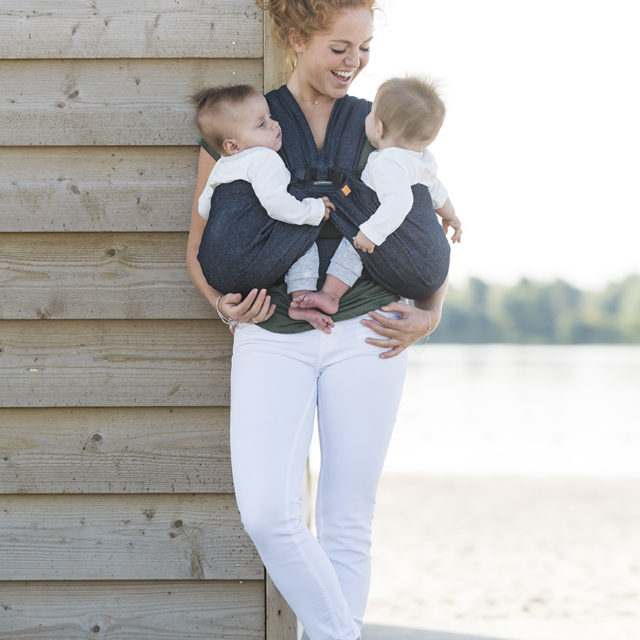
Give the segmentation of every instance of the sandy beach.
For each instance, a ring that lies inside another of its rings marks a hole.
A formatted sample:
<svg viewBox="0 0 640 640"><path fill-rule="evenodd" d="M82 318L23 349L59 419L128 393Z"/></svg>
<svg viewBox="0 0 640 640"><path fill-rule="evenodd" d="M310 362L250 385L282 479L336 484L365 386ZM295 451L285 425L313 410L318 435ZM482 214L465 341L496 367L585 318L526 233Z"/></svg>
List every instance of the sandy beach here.
<svg viewBox="0 0 640 640"><path fill-rule="evenodd" d="M372 585L362 640L400 639L419 640L484 640L496 638L514 640L640 640L640 479L590 479L426 477L384 474L380 487L374 523Z"/></svg>

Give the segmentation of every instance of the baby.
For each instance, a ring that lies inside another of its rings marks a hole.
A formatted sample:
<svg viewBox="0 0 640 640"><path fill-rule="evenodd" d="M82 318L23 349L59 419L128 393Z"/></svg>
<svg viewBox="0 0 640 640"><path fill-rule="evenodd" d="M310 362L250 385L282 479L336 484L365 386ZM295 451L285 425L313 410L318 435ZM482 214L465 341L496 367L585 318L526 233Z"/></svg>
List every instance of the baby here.
<svg viewBox="0 0 640 640"><path fill-rule="evenodd" d="M296 225L318 225L329 217L329 209L335 208L327 197L298 200L287 191L291 176L277 152L282 144L280 125L271 118L265 97L248 84L204 89L193 97L196 108L196 122L204 140L220 157L209 176L206 186L199 198L198 211L201 217L208 220L213 192L217 185L238 180L248 181L268 215L273 219ZM313 315L312 325L328 333L333 324L331 318L319 313L301 312L305 315Z"/></svg>
<svg viewBox="0 0 640 640"><path fill-rule="evenodd" d="M445 234L451 226L454 231L450 241L461 242L461 225L446 190L437 177L435 159L427 148L435 138L444 120L445 107L432 84L420 78L391 78L379 87L370 113L365 120L366 137L378 151L371 153L361 177L363 182L375 191L381 204L374 214L363 223L352 244L343 238L331 261L321 291L294 293L289 314L294 317L296 310L320 310L327 314L333 314L338 310L340 299L361 274L362 264L356 249L370 253L401 225L413 205L412 185L420 183L428 187L435 211L441 216ZM296 282L296 271L306 256L302 257L289 271L287 278Z"/></svg>

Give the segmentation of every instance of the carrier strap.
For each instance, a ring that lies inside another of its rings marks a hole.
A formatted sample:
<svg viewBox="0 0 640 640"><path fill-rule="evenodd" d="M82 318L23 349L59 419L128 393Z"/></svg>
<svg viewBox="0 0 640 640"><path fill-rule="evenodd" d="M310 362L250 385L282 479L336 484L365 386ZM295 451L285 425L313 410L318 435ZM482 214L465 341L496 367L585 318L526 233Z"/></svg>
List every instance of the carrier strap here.
<svg viewBox="0 0 640 640"><path fill-rule="evenodd" d="M337 208L330 213L332 221L343 236L350 239L356 235L359 226L375 212L379 204L376 194L358 179L357 170L366 139L364 122L371 108L371 102L346 95L335 102L329 120L322 149L317 149L311 130L302 111L287 87L283 86L266 94L272 117L281 124L283 142L280 154L291 174L290 193L298 199L327 196ZM198 259L208 283L220 291L246 293L255 287L268 287L280 281L293 262L303 255L318 238L321 226L287 224L268 217L248 182L238 181L218 186L214 191L209 219L203 233ZM426 298L442 284L448 272L449 245L433 210L429 191L423 184L412 187L415 203L403 224L371 254L359 252L366 270L373 279L395 293L414 299ZM322 279L329 258L339 241L332 238L318 239Z"/></svg>
<svg viewBox="0 0 640 640"><path fill-rule="evenodd" d="M337 100L334 104L328 124L322 149L317 149L311 130L303 113L289 89L285 85L266 95L273 116L281 124L283 140L281 155L292 176L292 181L327 180L337 183L343 183L346 178L354 175L366 140L364 129L364 121L372 105L367 100L346 96Z"/></svg>

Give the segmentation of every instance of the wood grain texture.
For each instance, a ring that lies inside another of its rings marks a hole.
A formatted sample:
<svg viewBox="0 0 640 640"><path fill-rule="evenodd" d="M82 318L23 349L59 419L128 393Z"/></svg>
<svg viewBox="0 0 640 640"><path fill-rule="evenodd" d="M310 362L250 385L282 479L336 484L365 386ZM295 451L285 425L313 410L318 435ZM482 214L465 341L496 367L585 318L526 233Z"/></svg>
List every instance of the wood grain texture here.
<svg viewBox="0 0 640 640"><path fill-rule="evenodd" d="M278 48L275 44L271 35L270 18L265 14L264 23L264 82L263 89L264 93L277 88L286 83L291 70L286 61L286 52Z"/></svg>
<svg viewBox="0 0 640 640"><path fill-rule="evenodd" d="M0 147L0 232L121 231L188 231L195 180L198 151L197 146L179 147L118 147ZM191 135L188 143L196 140Z"/></svg>
<svg viewBox="0 0 640 640"><path fill-rule="evenodd" d="M0 494L106 493L233 493L229 445L229 410L225 407L145 407L141 408L99 408L0 409Z"/></svg>
<svg viewBox="0 0 640 640"><path fill-rule="evenodd" d="M176 145L195 144L198 138L190 96L203 87L221 84L248 83L261 88L263 83L262 61L249 59L119 60L0 60L0 84L4 98L0 102L0 146L41 145L81 146L86 145Z"/></svg>
<svg viewBox="0 0 640 640"><path fill-rule="evenodd" d="M0 407L111 406L223 406L229 403L229 378L232 338L227 328L218 321L119 321L36 321L2 320L0 324Z"/></svg>
<svg viewBox="0 0 640 640"><path fill-rule="evenodd" d="M264 579L264 570L254 546L242 527L234 495L198 494L66 495L36 495L3 496L0 512L0 580L87 580Z"/></svg>
<svg viewBox="0 0 640 640"><path fill-rule="evenodd" d="M209 640L213 638L228 640L265 640L264 606L264 581L243 580L237 581L172 581L154 582L141 580L137 581L29 582L0 582L0 637L13 640L93 640L98 637L117 640Z"/></svg>
<svg viewBox="0 0 640 640"><path fill-rule="evenodd" d="M286 601L282 596L267 573L265 586L266 592L266 640L296 640L297 636L297 618Z"/></svg>
<svg viewBox="0 0 640 640"><path fill-rule="evenodd" d="M47 0L4 0L0 6L0 58L189 58L214 57L237 58L262 58L262 13L252 0L218 0L209 3L198 0L156 0L152 3L141 0L66 0L60 3Z"/></svg>
<svg viewBox="0 0 640 640"><path fill-rule="evenodd" d="M192 284L185 262L187 235L163 233L96 234L84 233L54 234L50 233L20 234L0 234L0 319L185 319L217 317L216 312Z"/></svg>

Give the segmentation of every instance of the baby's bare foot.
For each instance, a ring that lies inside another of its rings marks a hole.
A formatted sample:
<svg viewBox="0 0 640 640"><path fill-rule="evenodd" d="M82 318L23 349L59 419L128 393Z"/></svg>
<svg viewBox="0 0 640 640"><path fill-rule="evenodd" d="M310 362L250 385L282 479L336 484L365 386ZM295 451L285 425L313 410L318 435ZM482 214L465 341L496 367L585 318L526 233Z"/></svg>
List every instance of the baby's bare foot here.
<svg viewBox="0 0 640 640"><path fill-rule="evenodd" d="M319 309L324 312L331 315L337 312L339 307L339 299L321 290L315 292L304 294L293 299L297 307L308 309L314 308Z"/></svg>
<svg viewBox="0 0 640 640"><path fill-rule="evenodd" d="M334 321L329 317L325 315L316 309L305 309L297 307L290 307L288 313L289 317L293 319L308 321L313 327L329 334L334 326Z"/></svg>

